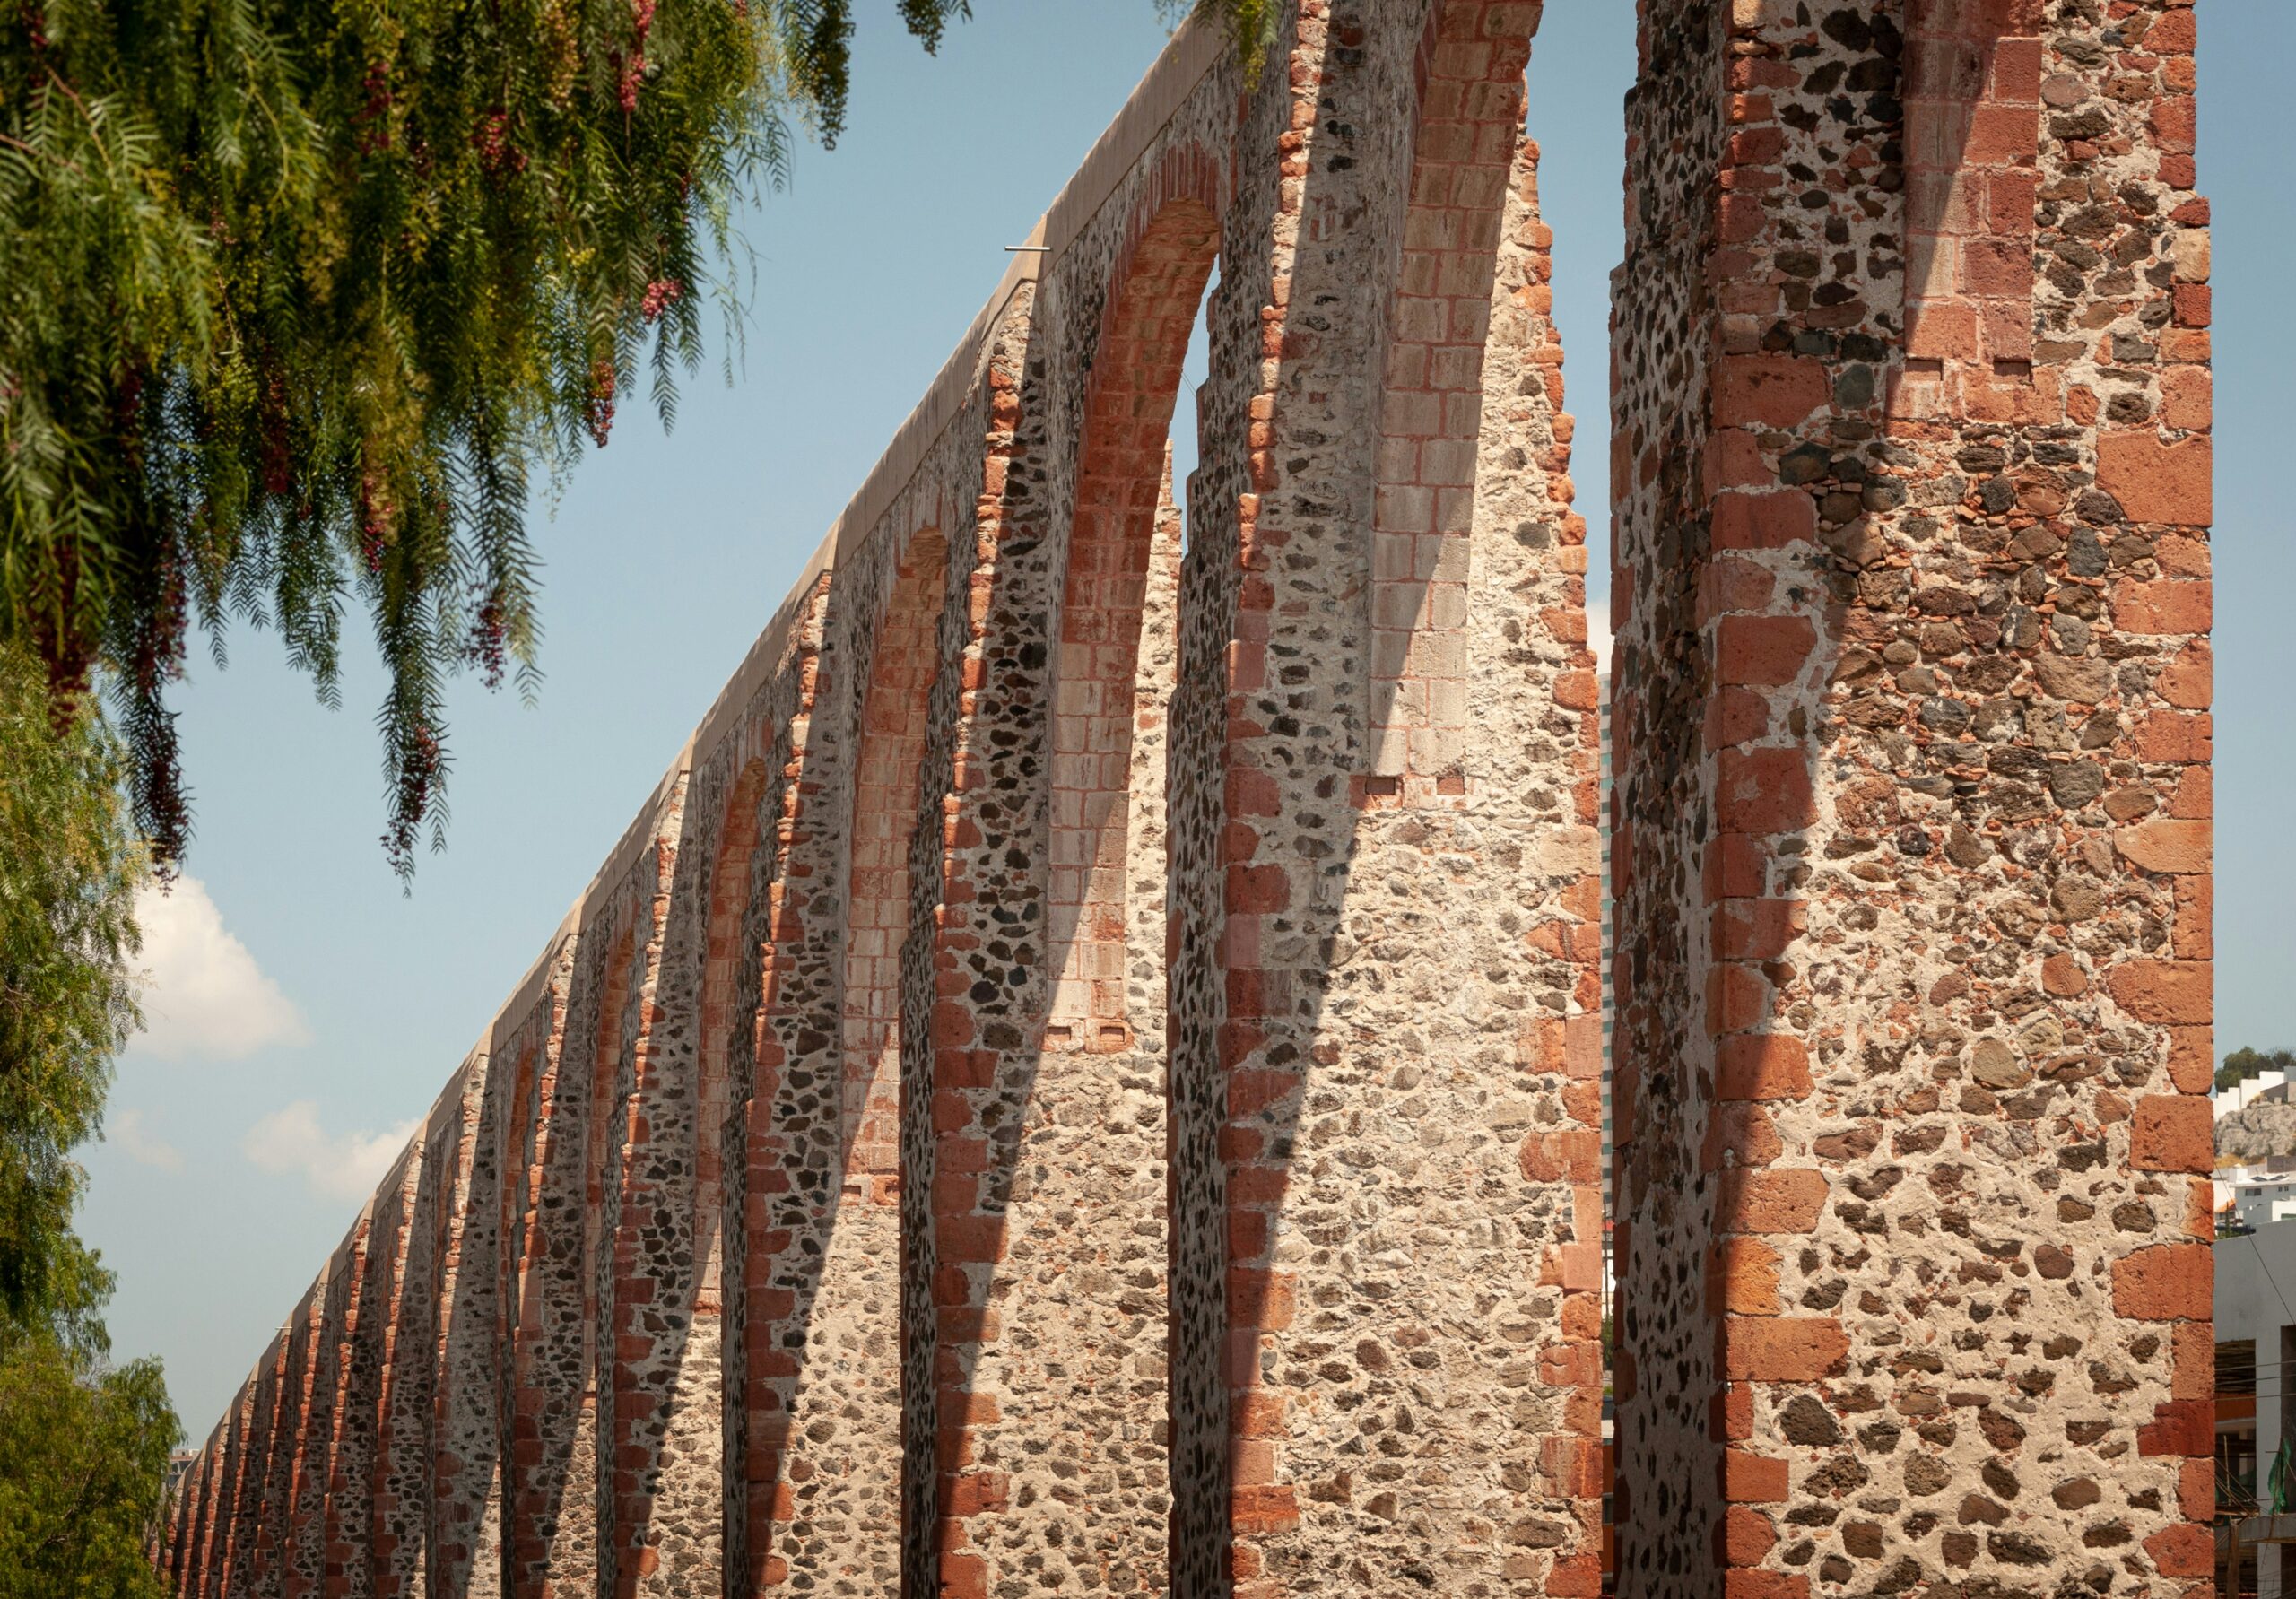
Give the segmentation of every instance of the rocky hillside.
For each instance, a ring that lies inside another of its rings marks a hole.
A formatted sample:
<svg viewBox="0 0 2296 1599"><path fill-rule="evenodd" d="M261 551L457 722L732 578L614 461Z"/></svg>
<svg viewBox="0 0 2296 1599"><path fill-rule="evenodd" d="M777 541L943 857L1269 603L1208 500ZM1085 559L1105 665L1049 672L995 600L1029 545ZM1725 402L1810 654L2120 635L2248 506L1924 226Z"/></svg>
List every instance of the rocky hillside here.
<svg viewBox="0 0 2296 1599"><path fill-rule="evenodd" d="M2217 1121L2217 1159L2220 1164L2258 1162L2272 1156L2296 1154L2296 1106L2281 1099L2258 1102Z"/></svg>

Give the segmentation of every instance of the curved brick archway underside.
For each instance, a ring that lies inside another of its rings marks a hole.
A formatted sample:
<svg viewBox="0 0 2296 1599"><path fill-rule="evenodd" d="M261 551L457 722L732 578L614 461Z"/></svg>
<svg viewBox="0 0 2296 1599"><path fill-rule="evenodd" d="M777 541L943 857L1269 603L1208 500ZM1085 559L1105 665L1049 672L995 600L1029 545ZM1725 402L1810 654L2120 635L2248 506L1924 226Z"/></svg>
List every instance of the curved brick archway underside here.
<svg viewBox="0 0 2296 1599"><path fill-rule="evenodd" d="M1545 227L1523 115L1537 0L1295 0L1256 84L1204 30L1183 29L1060 197L665 778L479 1042L187 1472L155 1555L178 1592L210 1596L1297 1595L2196 1595L2211 1586L2209 213L2195 192L2189 0L1639 0L1640 80L1626 108L1629 257L1613 287L1609 816ZM1163 448L1190 325L1217 263L1184 552Z"/></svg>

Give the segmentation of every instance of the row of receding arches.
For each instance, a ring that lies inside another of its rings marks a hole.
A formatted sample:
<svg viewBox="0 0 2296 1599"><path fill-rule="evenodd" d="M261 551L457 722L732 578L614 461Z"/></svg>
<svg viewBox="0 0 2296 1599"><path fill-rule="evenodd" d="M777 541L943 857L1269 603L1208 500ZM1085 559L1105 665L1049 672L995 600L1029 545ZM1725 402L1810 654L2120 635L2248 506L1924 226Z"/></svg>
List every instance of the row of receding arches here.
<svg viewBox="0 0 2296 1599"><path fill-rule="evenodd" d="M930 1028L935 919L952 775L935 728L958 700L946 617L970 598L951 589L970 540L928 526L909 535L865 633L846 815L846 856L833 899L840 942L833 1082L818 1084L829 1147L797 1150L774 1118L791 1093L767 1056L774 977L750 969L783 931L768 926L762 857L774 851L786 748L751 753L708 798L712 826L685 830L711 856L691 1082L692 1277L684 1360L642 1400L621 1385L624 1341L660 1341L623 1242L658 1173L659 1046L622 1047L645 1006L645 907L606 929L590 1002L565 1034L587 1100L577 1141L529 1153L533 1188L504 1178L503 1247L536 1239L544 1185L578 1169L584 1212L567 1282L592 1333L597 1416L587 1461L555 1466L544 1498L506 1493L501 1539L538 1525L575 1536L587 1476L619 1485L624 1450L646 1461L627 1494L602 1490L594 1512L628 1558L593 1550L622 1594L702 1592L696 1571L740 1560L752 1586L834 1571L822 1591L934 1593L944 1576L937 1532L972 1439L995 1430L968 1388L994 1317L982 1263L956 1288L914 1268L934 1262L935 1187L975 1178L916 1156L944 1114ZM1163 735L1178 670L1183 524L1172 482L1174 411L1222 249L1226 160L1188 146L1166 152L1118 258L1084 397L1051 672L1039 1101L1049 1104L1126 1063L1151 1081L1166 1073ZM1436 4L1418 57L1418 93L1430 107L1406 214L1388 348L1372 590L1373 784L1448 781L1461 727L1441 708L1445 631L1456 634L1492 258L1521 126L1519 64L1512 96L1477 105L1430 100L1442 30L1480 27L1484 5ZM1096 1517L1097 1560L1121 1548L1138 1591L1161 1591L1166 1559L1226 1512L1225 1437L1115 1491ZM1181 1148L1168 1114L1094 1129L1100 1161L1156 1174L1152 1186L1220 1191L1217 1137ZM1220 1339L1157 1312L1140 1339L1161 1351L1156 1383L1242 1393L1253 1377L1229 1371ZM1222 1294L1237 1263L1217 1227L1186 1242L1168 1212L1144 1256L1166 1282L1194 1273ZM1161 1395L1123 1402L1148 1432L1094 1442L1102 1457L1183 1456ZM1059 1202L1083 1194L999 1195L1004 1250ZM541 1593L559 1555L548 1542L510 1550L515 1590ZM1057 1426L1060 1386L1116 1379L1081 1351L1029 1427ZM1108 1326L1137 1325L1115 1279L1088 1291ZM692 1447L683 1418L722 1412L726 1454ZM757 1083L745 1146L715 1135L738 1123L744 1051ZM1268 1266L1257 1259L1228 1315L1248 1325ZM532 1052L516 1066L518 1099L551 1093ZM972 1351L917 1364L918 1348ZM811 1232L780 1222L810 1206Z"/></svg>

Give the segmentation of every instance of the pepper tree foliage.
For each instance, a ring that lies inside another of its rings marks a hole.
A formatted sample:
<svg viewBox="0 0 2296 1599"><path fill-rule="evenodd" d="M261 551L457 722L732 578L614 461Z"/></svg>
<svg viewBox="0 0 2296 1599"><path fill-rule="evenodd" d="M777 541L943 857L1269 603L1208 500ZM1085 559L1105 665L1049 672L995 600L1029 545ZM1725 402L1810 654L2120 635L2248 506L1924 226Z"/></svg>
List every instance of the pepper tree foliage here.
<svg viewBox="0 0 2296 1599"><path fill-rule="evenodd" d="M675 378L701 354L701 308L725 279L734 205L787 169L789 109L833 134L843 106L832 0L19 0L0 31L0 579L8 631L33 645L63 697L104 673L132 752L136 814L163 863L181 852L189 822L166 691L182 673L188 630L238 616L279 628L291 659L335 695L346 606L366 609L390 681L379 720L388 787L387 850L404 871L421 834L444 820L446 681L466 666L494 682L535 663L534 559L523 523L529 473L605 441L619 404L644 385L666 421L675 414ZM942 16L936 0L913 0L912 22Z"/></svg>
<svg viewBox="0 0 2296 1599"><path fill-rule="evenodd" d="M273 627L327 703L336 702L345 612L365 611L389 680L381 708L389 858L405 874L422 837L444 841L448 681L465 669L532 691L536 658L535 559L524 526L529 480L604 443L620 405L642 387L666 426L703 348L702 307L716 304L738 339L735 208L787 174L794 124L832 143L847 115L853 0L0 0L0 635L34 651L61 707L106 689L126 742L135 818L163 872L181 856L191 823L170 699L196 628L220 660L230 620ZM930 50L969 0L895 0L903 23ZM1252 40L1272 15L1270 0L1197 0Z"/></svg>
<svg viewBox="0 0 2296 1599"><path fill-rule="evenodd" d="M39 665L20 648L0 642L0 1599L56 1595L152 1595L164 1591L142 1551L161 1509L165 1466L180 1431L156 1360L113 1367L100 1316L113 1277L72 1230L73 1212L86 1180L71 1151L96 1131L115 1054L136 1019L128 963L137 943L131 907L144 860L122 803L120 747L93 714L55 717Z"/></svg>
<svg viewBox="0 0 2296 1599"><path fill-rule="evenodd" d="M39 668L23 652L0 644L0 1345L13 1330L46 1325L72 1343L100 1343L93 1320L110 1281L71 1230L85 1175L70 1152L96 1132L110 1076L110 1061L137 1021L129 962L138 945L132 905L144 861L121 803L118 743L95 717L84 715L59 725L52 717Z"/></svg>
<svg viewBox="0 0 2296 1599"><path fill-rule="evenodd" d="M145 1358L118 1368L42 1334L0 1344L0 1599L165 1599L170 1590L144 1552L146 1540L157 1534L165 1508L165 1478L170 1453L181 1436L158 1361Z"/></svg>

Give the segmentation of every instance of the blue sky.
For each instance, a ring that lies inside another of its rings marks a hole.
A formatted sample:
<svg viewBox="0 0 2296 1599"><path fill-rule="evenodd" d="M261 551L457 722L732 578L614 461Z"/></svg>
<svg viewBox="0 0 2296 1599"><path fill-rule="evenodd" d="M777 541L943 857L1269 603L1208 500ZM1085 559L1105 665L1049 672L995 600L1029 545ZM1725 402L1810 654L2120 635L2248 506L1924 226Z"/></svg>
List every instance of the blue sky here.
<svg viewBox="0 0 2296 1599"><path fill-rule="evenodd" d="M467 685L455 700L452 840L404 898L382 856L380 756L369 715L382 688L370 659L347 671L343 711L322 709L268 635L235 631L228 672L198 662L178 703L198 821L188 884L152 916L153 1029L121 1061L107 1142L86 1151L92 1181L83 1229L121 1278L109 1319L118 1353L162 1355L179 1411L198 1438L355 1214L361 1198L559 922L1004 269L1004 246L1022 239L1163 44L1152 0L984 0L930 59L899 30L892 0L861 0L849 129L835 152L801 151L790 191L768 198L748 222L760 279L746 355L730 389L712 361L690 382L674 435L633 406L533 528L545 559L544 684L535 706ZM2296 640L2275 600L2296 590L2296 555L2278 515L2296 343L2281 300L2295 231L2284 187L2282 73L2296 56L2296 8L2281 0L2213 0L2202 14L2202 184L2216 204L2219 1048L2296 1042L2290 981L2296 859L2278 804L2296 776L2283 696L2296 684ZM1552 0L1532 65L1531 133L1541 142L1571 408L1581 421L1573 474L1593 537L1598 618L1605 553L1607 275L1621 256L1622 99L1633 74L1630 0Z"/></svg>

